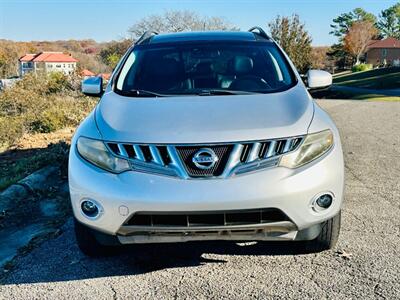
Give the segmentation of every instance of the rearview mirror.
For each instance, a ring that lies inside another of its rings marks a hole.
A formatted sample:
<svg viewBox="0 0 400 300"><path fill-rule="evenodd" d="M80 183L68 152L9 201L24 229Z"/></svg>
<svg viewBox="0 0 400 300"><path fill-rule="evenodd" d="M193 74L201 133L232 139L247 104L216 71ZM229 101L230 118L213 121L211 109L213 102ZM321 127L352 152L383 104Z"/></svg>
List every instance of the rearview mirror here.
<svg viewBox="0 0 400 300"><path fill-rule="evenodd" d="M319 70L309 70L307 73L307 82L308 88L313 89L319 89L328 87L333 84L332 83L332 75L329 73L325 71Z"/></svg>
<svg viewBox="0 0 400 300"><path fill-rule="evenodd" d="M82 81L82 85L81 90L85 95L92 96L101 96L103 92L103 81L102 77L91 77Z"/></svg>

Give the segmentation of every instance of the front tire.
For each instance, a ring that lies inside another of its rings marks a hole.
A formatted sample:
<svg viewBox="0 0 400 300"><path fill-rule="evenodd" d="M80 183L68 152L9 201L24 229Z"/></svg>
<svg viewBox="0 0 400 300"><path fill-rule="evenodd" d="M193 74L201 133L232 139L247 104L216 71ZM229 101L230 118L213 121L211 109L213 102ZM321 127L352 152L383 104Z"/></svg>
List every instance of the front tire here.
<svg viewBox="0 0 400 300"><path fill-rule="evenodd" d="M320 234L313 240L307 242L307 247L310 251L314 252L318 252L331 249L336 245L339 236L341 224L341 210L337 215L323 223Z"/></svg>
<svg viewBox="0 0 400 300"><path fill-rule="evenodd" d="M79 249L86 255L92 257L98 257L112 254L115 250L116 247L104 245L99 242L96 238L96 236L93 230L86 226L81 223L74 218L74 229L77 242Z"/></svg>

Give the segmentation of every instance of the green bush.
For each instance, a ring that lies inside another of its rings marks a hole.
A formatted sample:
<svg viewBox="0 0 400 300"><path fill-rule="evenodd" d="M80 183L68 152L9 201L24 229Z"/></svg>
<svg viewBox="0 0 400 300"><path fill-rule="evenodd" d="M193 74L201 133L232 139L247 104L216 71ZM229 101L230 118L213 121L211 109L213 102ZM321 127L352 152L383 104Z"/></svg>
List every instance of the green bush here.
<svg viewBox="0 0 400 300"><path fill-rule="evenodd" d="M52 73L48 75L39 75L29 74L19 81L12 87L6 89L0 93L0 148L4 149L15 144L24 133L47 132L51 132L63 128L73 126L77 126L80 122L93 108L97 102L94 98L87 97L80 94L74 86L78 79L68 77L61 73Z"/></svg>
<svg viewBox="0 0 400 300"><path fill-rule="evenodd" d="M359 64L352 67L352 72L358 72L372 70L373 67L372 64Z"/></svg>
<svg viewBox="0 0 400 300"><path fill-rule="evenodd" d="M18 140L23 134L25 130L24 127L24 123L22 118L18 117L0 117L0 151L2 151L4 147L15 144Z"/></svg>

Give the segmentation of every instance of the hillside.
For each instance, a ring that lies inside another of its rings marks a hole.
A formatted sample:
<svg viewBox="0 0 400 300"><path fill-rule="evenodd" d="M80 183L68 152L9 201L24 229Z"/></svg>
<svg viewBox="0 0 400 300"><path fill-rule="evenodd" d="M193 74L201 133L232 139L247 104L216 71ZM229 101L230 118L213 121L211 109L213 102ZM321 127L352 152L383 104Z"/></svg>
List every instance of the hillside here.
<svg viewBox="0 0 400 300"><path fill-rule="evenodd" d="M93 40L70 40L48 41L14 42L16 41L0 39L0 78L6 78L18 75L18 58L28 53L37 53L43 51L57 51L71 54L75 58L79 61L78 68L84 69L88 69L95 73L107 73L111 71L113 66L109 64L108 60L100 55L103 53L109 53L109 49L113 50L128 47L125 45L132 43L129 41L112 41L103 43L99 43Z"/></svg>

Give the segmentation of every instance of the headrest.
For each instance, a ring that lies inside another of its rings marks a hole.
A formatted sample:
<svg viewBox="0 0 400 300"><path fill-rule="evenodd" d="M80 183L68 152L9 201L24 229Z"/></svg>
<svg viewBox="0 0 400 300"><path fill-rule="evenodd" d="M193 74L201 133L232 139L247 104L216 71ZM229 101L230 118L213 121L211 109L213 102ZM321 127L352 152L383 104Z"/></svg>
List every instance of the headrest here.
<svg viewBox="0 0 400 300"><path fill-rule="evenodd" d="M201 74L208 74L213 73L212 65L211 62L201 62L196 65L196 73Z"/></svg>
<svg viewBox="0 0 400 300"><path fill-rule="evenodd" d="M163 58L159 59L155 59L153 60L148 62L148 68L147 72L154 76L161 76L165 77L170 76L176 76L181 73L181 67L179 63L174 59L170 58Z"/></svg>
<svg viewBox="0 0 400 300"><path fill-rule="evenodd" d="M253 61L250 57L244 56L236 56L234 59L234 70L236 74L245 74L250 72L253 68Z"/></svg>

